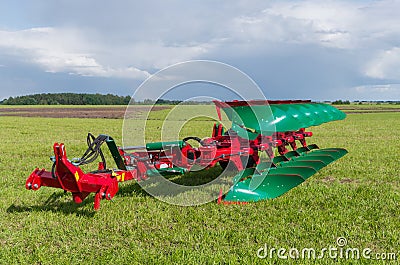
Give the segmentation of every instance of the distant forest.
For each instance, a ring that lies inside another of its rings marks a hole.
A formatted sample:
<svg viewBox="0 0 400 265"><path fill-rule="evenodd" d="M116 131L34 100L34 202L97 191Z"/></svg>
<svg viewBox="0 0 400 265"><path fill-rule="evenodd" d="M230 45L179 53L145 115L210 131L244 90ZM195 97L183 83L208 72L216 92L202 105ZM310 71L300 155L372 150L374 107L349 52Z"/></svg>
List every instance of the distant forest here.
<svg viewBox="0 0 400 265"><path fill-rule="evenodd" d="M67 93L45 93L41 94L37 94L13 97L0 101L0 105L128 105L131 99L131 96L121 96L110 94L89 94ZM172 100L160 99L156 102L150 99L146 99L139 102L134 102L134 104L147 104L170 105L176 105L182 103L182 101L176 100ZM188 102L184 102L184 104L199 104L205 102L197 102L192 101ZM212 102L208 102L205 104L212 104Z"/></svg>
<svg viewBox="0 0 400 265"><path fill-rule="evenodd" d="M0 101L0 105L128 105L131 99L131 96L121 96L110 94L103 95L105 94L59 93L44 93L40 94L37 94L13 97ZM204 104L213 104L212 102L198 101L187 101L183 102L179 100L158 99L157 102L149 99L146 99L142 101L133 102L133 104L141 105L142 104L172 105L183 104L187 105ZM363 104L374 103L379 104L383 103L394 104L400 104L400 101L357 101L351 102L347 100L337 100L332 102L326 101L324 102L336 105Z"/></svg>
<svg viewBox="0 0 400 265"><path fill-rule="evenodd" d="M87 94L65 93L48 93L44 94L38 94L22 96L15 97L11 97L0 102L0 104L7 105L125 105L129 104L131 97L129 96L120 96L109 94L105 95L99 94Z"/></svg>

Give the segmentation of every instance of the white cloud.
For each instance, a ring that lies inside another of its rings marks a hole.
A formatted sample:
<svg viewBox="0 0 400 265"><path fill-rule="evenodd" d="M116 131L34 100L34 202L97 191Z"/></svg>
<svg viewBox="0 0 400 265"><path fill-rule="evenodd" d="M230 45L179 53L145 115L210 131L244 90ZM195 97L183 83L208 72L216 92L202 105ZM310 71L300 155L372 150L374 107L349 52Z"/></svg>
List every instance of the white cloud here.
<svg viewBox="0 0 400 265"><path fill-rule="evenodd" d="M0 56L17 58L19 62L35 64L48 72L70 73L75 75L126 78L143 80L153 71L163 68L171 64L192 59L231 60L238 67L249 66L247 70L250 75L263 69L270 72L280 68L280 75L269 75L271 82L279 85L279 78L291 76L295 59L302 61L296 66L312 69L315 86L336 83L338 87L350 87L357 83L365 84L365 78L393 79L387 82L400 82L400 50L400 15L400 1L395 0L369 1L318 1L314 0L298 1L253 1L250 5L248 1L222 2L208 1L183 3L179 1L146 3L126 0L117 5L108 2L98 6L96 1L81 2L49 1L41 5L29 4L29 22L24 30L4 30L8 25L0 25ZM33 27L33 25L52 25L52 27ZM277 63L272 67L269 60ZM342 67L337 64L347 64ZM305 96L312 97L313 93Z"/></svg>
<svg viewBox="0 0 400 265"><path fill-rule="evenodd" d="M385 0L381 1L320 1L310 0L308 1L285 1L273 2L261 11L253 13L249 15L236 17L231 24L231 41L246 47L254 53L263 52L269 49L271 43L278 44L274 48L287 44L314 45L346 51L353 64L356 59L359 73L363 76L382 79L400 80L400 17L398 11L400 7L400 1Z"/></svg>
<svg viewBox="0 0 400 265"><path fill-rule="evenodd" d="M145 40L138 42L128 42L108 43L102 42L84 31L77 29L44 27L42 28L34 28L16 31L0 31L0 46L3 50L0 52L11 54L26 62L34 63L39 65L47 72L63 72L85 76L93 76L144 79L151 75L146 71L138 69L140 68L160 69L175 63L192 59L207 53L213 44L191 42L174 44L167 44L162 41Z"/></svg>
<svg viewBox="0 0 400 265"><path fill-rule="evenodd" d="M375 92L379 92L383 93L387 92L391 92L395 91L399 89L398 86L400 85L396 84L385 84L383 85L376 85L362 86L358 86L354 88L357 92L364 93Z"/></svg>
<svg viewBox="0 0 400 265"><path fill-rule="evenodd" d="M400 80L400 47L395 47L388 50L379 53L366 65L365 72L366 75L373 78L383 79L387 79Z"/></svg>
<svg viewBox="0 0 400 265"><path fill-rule="evenodd" d="M354 98L362 100L399 100L400 98L400 84L395 83L397 84L390 84L370 85L366 85L354 87L349 91L354 92Z"/></svg>
<svg viewBox="0 0 400 265"><path fill-rule="evenodd" d="M149 73L133 67L124 67L120 68L112 66L100 64L95 57L96 55L90 52L91 46L79 31L75 30L45 27L41 28L34 28L17 31L0 31L0 46L3 50L2 53L12 54L20 60L29 63L39 64L46 72L65 72L85 76L117 77L124 78L144 79L149 76Z"/></svg>
<svg viewBox="0 0 400 265"><path fill-rule="evenodd" d="M193 59L206 54L213 48L213 44L203 43L192 43L192 42L176 44L170 44L160 41L147 41L143 40L143 41L125 44L118 48L118 52L110 53L117 56L113 58L108 57L103 59L108 61L117 60L121 63L128 64L135 63L138 67L161 69L175 63Z"/></svg>
<svg viewBox="0 0 400 265"><path fill-rule="evenodd" d="M373 49L377 46L388 45L399 40L395 38L400 35L400 26L398 12L400 8L400 1L320 1L311 0L307 1L282 1L272 2L261 11L233 19L232 31L236 37L253 41L266 41L307 44L311 43L327 47L343 49Z"/></svg>
<svg viewBox="0 0 400 265"><path fill-rule="evenodd" d="M156 12L153 18L139 12L146 7L128 4L131 8L135 7L139 10L134 18L127 18L127 11L112 5L95 13L84 13L80 8L76 10L68 6L62 6L69 12L75 11L77 25L70 24L69 27L46 27L15 31L0 31L0 47L19 49L18 53L25 50L32 60L52 72L65 71L85 75L113 76L118 73L121 77L126 73L134 78L142 78L149 74L139 69L159 69L181 61L203 58L210 54L238 52L234 50L243 46L241 57L247 56L246 51L256 54L268 50L269 44L285 44L318 45L332 48L370 50L375 51L385 45L390 49L400 40L400 19L396 10L400 10L400 1L323 1L296 1L256 2L252 5L240 2L233 4L219 4L218 8L224 11L217 13L206 3L190 9L188 5L180 6L162 6L167 9L162 13ZM122 15L107 21L107 28L105 22L96 28L95 22L102 23L100 17L108 12ZM57 13L52 10L44 10L48 13L54 13L56 22ZM58 8L50 3L48 8ZM64 14L57 15L64 19ZM132 73L132 68L139 68ZM365 65L359 68L364 69Z"/></svg>

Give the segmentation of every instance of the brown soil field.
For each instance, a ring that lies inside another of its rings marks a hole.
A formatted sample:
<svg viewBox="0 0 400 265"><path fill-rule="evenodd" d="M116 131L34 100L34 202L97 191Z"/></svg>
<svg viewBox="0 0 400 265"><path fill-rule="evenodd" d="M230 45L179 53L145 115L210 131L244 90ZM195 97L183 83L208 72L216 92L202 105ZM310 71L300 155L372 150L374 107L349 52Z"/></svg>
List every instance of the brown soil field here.
<svg viewBox="0 0 400 265"><path fill-rule="evenodd" d="M8 107L6 108L0 108L0 116L8 116L31 117L40 117L63 118L108 118L112 119L123 118L125 113L126 107L82 107L78 108L70 107L66 108L60 107L51 108L51 107L42 108L38 107L32 108L18 108ZM152 111L162 110L168 108L163 106L153 106ZM137 106L135 110L139 114L148 108Z"/></svg>

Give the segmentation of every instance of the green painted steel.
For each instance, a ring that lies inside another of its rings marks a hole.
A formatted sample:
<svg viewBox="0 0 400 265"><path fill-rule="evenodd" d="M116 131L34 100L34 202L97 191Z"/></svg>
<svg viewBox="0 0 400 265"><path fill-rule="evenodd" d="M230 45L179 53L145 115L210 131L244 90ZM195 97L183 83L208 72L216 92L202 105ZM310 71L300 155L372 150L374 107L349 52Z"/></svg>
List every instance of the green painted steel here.
<svg viewBox="0 0 400 265"><path fill-rule="evenodd" d="M273 175L274 176L296 176L300 177L303 181L309 177L316 173L316 172L313 168L309 167L299 166L295 166L297 167L286 167L272 168L271 167L269 171L261 172L259 173L261 174L254 174L251 179L249 183L249 189L251 190L255 190L259 187L263 187L263 182L264 184L265 179Z"/></svg>
<svg viewBox="0 0 400 265"><path fill-rule="evenodd" d="M305 149L300 149L299 152L294 152L289 155L290 160L285 156L281 156L275 157L272 164L276 166L269 168L270 163L266 165L258 165L257 168L248 168L240 172L235 176L233 185L225 196L224 201L243 202L248 202L275 198L294 188L316 173L318 171L332 162L344 156L347 152L345 149L339 148L315 149L311 146L314 150L308 151ZM297 156L293 155L297 153Z"/></svg>
<svg viewBox="0 0 400 265"><path fill-rule="evenodd" d="M284 156L288 159L293 159L291 158L296 157L300 155L297 151L289 151L291 152L287 152Z"/></svg>
<svg viewBox="0 0 400 265"><path fill-rule="evenodd" d="M306 156L301 156L293 158L294 161L320 161L327 165L331 163L335 160L335 158L329 155L321 155L315 154L311 154Z"/></svg>
<svg viewBox="0 0 400 265"><path fill-rule="evenodd" d="M277 132L293 131L297 130L301 128L305 128L313 126L317 126L324 123L337 120L341 120L345 118L347 114L345 114L331 105L319 103L307 103L305 104L276 104L270 105L274 118L271 122L275 124Z"/></svg>
<svg viewBox="0 0 400 265"><path fill-rule="evenodd" d="M289 161L287 160L289 159L284 156L278 156L274 157L272 162L275 164L282 163L280 162Z"/></svg>
<svg viewBox="0 0 400 265"><path fill-rule="evenodd" d="M265 176L262 176L263 180L257 188L253 190L249 188L251 181L251 177L234 185L226 195L224 199L226 201L247 202L252 201L256 201L266 199L270 199L275 198L283 194L289 190L301 184L305 180L299 175L271 175L269 174ZM253 177L257 177L257 175L253 175Z"/></svg>
<svg viewBox="0 0 400 265"><path fill-rule="evenodd" d="M298 161L292 160L294 161L291 161L279 164L277 167L292 166L297 166L310 167L314 169L316 171L318 171L327 165L322 161L314 160Z"/></svg>
<svg viewBox="0 0 400 265"><path fill-rule="evenodd" d="M112 156L118 168L119 169L123 170L127 170L127 168L123 160L116 144L112 137L108 136L107 137L106 142Z"/></svg>
<svg viewBox="0 0 400 265"><path fill-rule="evenodd" d="M237 133L238 135L239 136L245 139L253 140L257 138L259 134L259 133L249 131L244 128L240 125L237 124L233 122L232 125L231 129ZM264 135L270 135L271 133L267 132L269 133L264 133Z"/></svg>
<svg viewBox="0 0 400 265"><path fill-rule="evenodd" d="M332 156L336 159L338 159L348 153L349 152L345 149L341 148L325 148L327 149L317 150L316 150L311 153L316 154L328 154Z"/></svg>
<svg viewBox="0 0 400 265"><path fill-rule="evenodd" d="M172 168L168 168L154 169L150 169L146 171L146 175L149 176L149 177L162 175L163 176L170 175L174 175L176 174L181 175L187 172L187 169L179 167L174 167Z"/></svg>
<svg viewBox="0 0 400 265"><path fill-rule="evenodd" d="M161 142L157 142L149 143L146 144L146 149L149 150L162 150L166 148L174 146L179 146L177 147L181 148L185 146L185 142L180 140L180 141Z"/></svg>
<svg viewBox="0 0 400 265"><path fill-rule="evenodd" d="M239 172L238 173L238 174L234 176L233 181L234 184L238 183L241 180L245 178L253 175L255 170L255 168L247 168Z"/></svg>
<svg viewBox="0 0 400 265"><path fill-rule="evenodd" d="M330 105L321 103L296 103L292 104L271 104L244 106L239 106L222 108L225 112L227 116L232 122L232 129L236 131L240 136L249 139L253 139L254 137L253 133L259 133L265 135L269 135L276 131L277 132L296 131L302 128L307 128L313 126L317 126L327 122L344 119L346 114ZM252 129L256 132L251 133L245 129Z"/></svg>

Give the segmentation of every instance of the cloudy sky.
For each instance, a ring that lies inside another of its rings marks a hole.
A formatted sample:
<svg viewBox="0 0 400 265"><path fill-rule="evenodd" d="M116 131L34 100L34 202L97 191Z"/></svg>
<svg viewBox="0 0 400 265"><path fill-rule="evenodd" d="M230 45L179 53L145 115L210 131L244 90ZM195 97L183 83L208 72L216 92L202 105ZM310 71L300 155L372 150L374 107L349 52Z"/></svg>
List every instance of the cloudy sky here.
<svg viewBox="0 0 400 265"><path fill-rule="evenodd" d="M65 92L110 93L122 95L131 95L141 82L157 71L172 64L193 59L217 60L237 67L253 78L269 98L308 98L316 100L346 99L355 100L400 100L400 1L206 1L133 1L129 0L111 1L31 0L0 1L0 100L6 97L43 92Z"/></svg>

